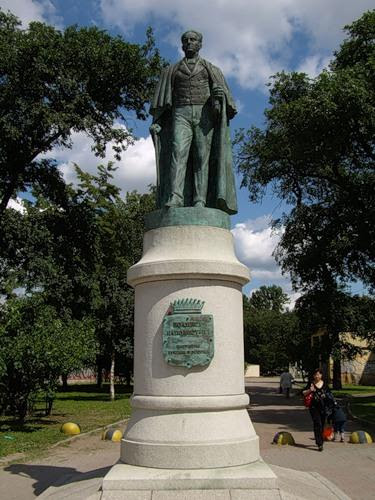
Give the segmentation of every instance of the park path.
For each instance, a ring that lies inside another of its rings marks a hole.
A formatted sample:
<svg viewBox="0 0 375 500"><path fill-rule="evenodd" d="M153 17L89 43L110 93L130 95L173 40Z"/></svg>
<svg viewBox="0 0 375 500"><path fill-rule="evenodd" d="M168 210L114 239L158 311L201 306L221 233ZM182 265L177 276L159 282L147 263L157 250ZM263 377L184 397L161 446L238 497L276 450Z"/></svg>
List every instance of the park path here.
<svg viewBox="0 0 375 500"><path fill-rule="evenodd" d="M248 378L246 382L246 389L250 396L250 415L257 433L260 437L261 456L267 463L302 471L313 471L319 473L334 483L345 493L354 500L369 500L375 498L375 445L354 445L347 442L349 432L361 429L366 431L366 426L350 420L347 423L346 443L332 442L325 443L323 453L318 452L313 437L312 424L309 412L303 405L301 397L295 394L288 399L283 395L278 394L278 379L272 378ZM297 446L279 446L271 444L274 435L278 432L284 430L292 433Z"/></svg>
<svg viewBox="0 0 375 500"><path fill-rule="evenodd" d="M246 379L246 386L251 398L250 414L257 433L260 437L261 453L263 458L267 463L303 471L313 471L318 472L331 481L354 500L369 500L375 498L375 445L352 445L348 443L326 443L324 453L317 452L314 443L309 413L303 406L300 398L294 394L288 401L284 396L277 393L278 384L276 379L260 378ZM32 500L50 485L60 481L66 481L69 475L75 481L89 477L102 477L119 458L119 444L100 440L100 433L79 438L68 445L64 445L51 449L47 456L29 463L9 465L0 470L0 500ZM286 430L292 433L297 443L296 447L271 445L274 434L281 430ZM358 429L359 425L349 421L348 430Z"/></svg>

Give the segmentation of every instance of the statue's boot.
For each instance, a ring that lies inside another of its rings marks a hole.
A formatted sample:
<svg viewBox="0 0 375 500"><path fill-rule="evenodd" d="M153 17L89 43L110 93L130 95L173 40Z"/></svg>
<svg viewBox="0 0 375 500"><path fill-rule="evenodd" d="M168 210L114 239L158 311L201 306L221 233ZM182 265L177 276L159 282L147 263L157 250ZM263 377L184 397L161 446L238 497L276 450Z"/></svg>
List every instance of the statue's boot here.
<svg viewBox="0 0 375 500"><path fill-rule="evenodd" d="M206 206L204 202L200 200L198 202L197 200L194 204L194 207L204 207Z"/></svg>

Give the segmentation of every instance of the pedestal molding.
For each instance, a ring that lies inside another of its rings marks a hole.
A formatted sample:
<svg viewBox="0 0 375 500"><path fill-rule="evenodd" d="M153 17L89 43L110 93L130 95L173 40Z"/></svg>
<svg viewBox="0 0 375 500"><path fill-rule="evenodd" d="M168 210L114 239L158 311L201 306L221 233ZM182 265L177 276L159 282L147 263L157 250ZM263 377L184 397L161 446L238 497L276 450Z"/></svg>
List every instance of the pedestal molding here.
<svg viewBox="0 0 375 500"><path fill-rule="evenodd" d="M189 412L204 411L218 411L240 409L244 409L248 407L249 403L249 395L245 394L232 395L214 396L159 396L133 395L131 398L131 404L132 408L152 410Z"/></svg>
<svg viewBox="0 0 375 500"><path fill-rule="evenodd" d="M158 261L137 264L129 269L127 277L128 283L134 287L142 283L158 281L196 279L222 281L237 283L241 286L245 285L249 280L249 271L247 267L238 262L230 263L217 260L179 259L178 260Z"/></svg>
<svg viewBox="0 0 375 500"><path fill-rule="evenodd" d="M233 236L229 230L217 227L209 227L187 225L183 226L171 226L152 229L146 232L144 236L143 254L141 260L128 270L128 283L134 287L141 283L171 279L181 280L186 279L220 280L233 282L242 286L248 282L250 278L249 269L237 259L234 249Z"/></svg>

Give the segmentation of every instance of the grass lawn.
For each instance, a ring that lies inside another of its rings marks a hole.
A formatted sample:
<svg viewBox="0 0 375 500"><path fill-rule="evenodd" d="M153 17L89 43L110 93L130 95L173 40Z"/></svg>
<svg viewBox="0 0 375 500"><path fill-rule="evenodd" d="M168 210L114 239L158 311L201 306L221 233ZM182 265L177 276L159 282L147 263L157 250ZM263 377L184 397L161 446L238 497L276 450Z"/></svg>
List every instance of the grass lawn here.
<svg viewBox="0 0 375 500"><path fill-rule="evenodd" d="M336 390L332 391L335 396L342 397L349 397L354 395L354 396L358 395L375 394L375 386L370 386L350 385L343 385L343 389L339 390Z"/></svg>
<svg viewBox="0 0 375 500"><path fill-rule="evenodd" d="M80 425L82 433L130 417L130 394L124 386L116 386L116 399L113 403L109 399L108 386L100 390L94 385L73 385L65 392L59 391L54 402L51 415L47 417L41 416L34 416L26 419L23 426L6 416L0 416L0 458L16 453L26 453L28 457L37 455L53 444L69 437L60 432L60 428L63 422L71 421Z"/></svg>
<svg viewBox="0 0 375 500"><path fill-rule="evenodd" d="M354 398L350 400L350 409L353 415L361 419L371 422L375 425L375 396L366 397Z"/></svg>
<svg viewBox="0 0 375 500"><path fill-rule="evenodd" d="M373 423L375 425L375 396L367 396L370 394L375 394L375 386L344 385L342 390L337 391L333 391L334 397L343 397L348 398L350 405L350 409L352 414L357 417Z"/></svg>

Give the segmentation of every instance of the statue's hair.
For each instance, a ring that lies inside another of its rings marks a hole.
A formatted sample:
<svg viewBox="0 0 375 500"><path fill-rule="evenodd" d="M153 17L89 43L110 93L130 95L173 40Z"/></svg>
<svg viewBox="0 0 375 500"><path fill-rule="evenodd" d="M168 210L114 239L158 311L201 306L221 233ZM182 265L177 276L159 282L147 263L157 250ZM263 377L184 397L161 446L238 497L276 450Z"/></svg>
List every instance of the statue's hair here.
<svg viewBox="0 0 375 500"><path fill-rule="evenodd" d="M184 32L181 37L181 42L183 42L185 36L189 33L193 33L197 35L200 42L202 43L203 37L203 36L200 32L191 29Z"/></svg>

